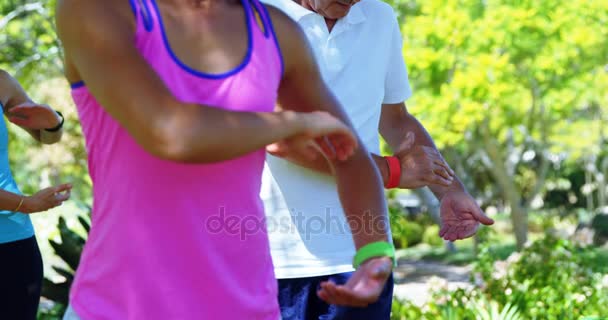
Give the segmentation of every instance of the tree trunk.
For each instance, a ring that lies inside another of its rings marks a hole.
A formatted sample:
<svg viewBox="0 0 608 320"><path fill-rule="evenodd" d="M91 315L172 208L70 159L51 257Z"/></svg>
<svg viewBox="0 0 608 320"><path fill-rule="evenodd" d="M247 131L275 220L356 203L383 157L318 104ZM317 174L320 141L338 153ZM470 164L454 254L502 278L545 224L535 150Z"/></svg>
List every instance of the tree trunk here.
<svg viewBox="0 0 608 320"><path fill-rule="evenodd" d="M522 249L527 241L528 223L527 211L522 206L522 198L516 186L505 165L506 159L500 151L495 140L490 135L486 126L485 130L481 130L485 147L489 160L488 167L499 187L504 198L510 207L511 211L510 215L518 250Z"/></svg>
<svg viewBox="0 0 608 320"><path fill-rule="evenodd" d="M501 163L495 161L496 159L492 159L495 165L492 171L493 175L500 187L502 195L508 204L511 211L510 216L518 250L522 249L527 241L528 225L528 219L527 212L524 207L521 206L522 199L511 177L507 175L506 170L501 169Z"/></svg>
<svg viewBox="0 0 608 320"><path fill-rule="evenodd" d="M598 175L599 179L598 180L598 187L599 191L598 198L598 203L600 210L604 210L607 205L606 201L607 191L608 191L606 178L608 178L608 158L604 158L601 163L600 172Z"/></svg>
<svg viewBox="0 0 608 320"><path fill-rule="evenodd" d="M515 205L511 204L511 218L513 226L513 232L514 230L518 250L522 250L527 241L528 227L528 218L527 213L524 208L519 205Z"/></svg>
<svg viewBox="0 0 608 320"><path fill-rule="evenodd" d="M593 212L594 209L593 192L589 190L586 193L586 203L588 212ZM586 167L585 174L585 183L587 186L591 186L593 182L592 175L587 165Z"/></svg>
<svg viewBox="0 0 608 320"><path fill-rule="evenodd" d="M440 225L440 204L438 200L432 192L428 187L423 187L425 188L413 189L412 192L421 200L422 207L426 207L427 210L433 221L439 225Z"/></svg>
<svg viewBox="0 0 608 320"><path fill-rule="evenodd" d="M476 234L473 238L473 249L474 257L478 257L479 253L479 248L480 240L478 234Z"/></svg>

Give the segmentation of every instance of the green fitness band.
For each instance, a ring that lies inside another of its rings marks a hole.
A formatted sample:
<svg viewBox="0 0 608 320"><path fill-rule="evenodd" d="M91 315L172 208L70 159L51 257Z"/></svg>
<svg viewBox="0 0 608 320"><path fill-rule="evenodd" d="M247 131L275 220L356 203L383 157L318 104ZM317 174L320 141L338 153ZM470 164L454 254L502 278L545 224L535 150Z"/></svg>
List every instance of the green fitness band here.
<svg viewBox="0 0 608 320"><path fill-rule="evenodd" d="M388 242L380 241L368 244L360 248L357 252L354 258L353 263L353 267L356 269L365 261L371 258L378 257L389 257L393 260L394 266L396 266L395 251L394 246Z"/></svg>

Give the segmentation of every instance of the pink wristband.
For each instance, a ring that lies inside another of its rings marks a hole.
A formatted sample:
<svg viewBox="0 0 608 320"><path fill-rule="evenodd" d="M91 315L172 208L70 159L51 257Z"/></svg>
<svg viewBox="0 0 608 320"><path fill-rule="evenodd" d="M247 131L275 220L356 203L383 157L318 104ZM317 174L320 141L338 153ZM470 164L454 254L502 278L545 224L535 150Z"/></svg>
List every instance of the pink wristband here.
<svg viewBox="0 0 608 320"><path fill-rule="evenodd" d="M388 181L385 186L387 189L394 188L398 187L401 175L401 166L400 162L398 158L394 156L385 156L384 158L386 159L389 169L389 177Z"/></svg>

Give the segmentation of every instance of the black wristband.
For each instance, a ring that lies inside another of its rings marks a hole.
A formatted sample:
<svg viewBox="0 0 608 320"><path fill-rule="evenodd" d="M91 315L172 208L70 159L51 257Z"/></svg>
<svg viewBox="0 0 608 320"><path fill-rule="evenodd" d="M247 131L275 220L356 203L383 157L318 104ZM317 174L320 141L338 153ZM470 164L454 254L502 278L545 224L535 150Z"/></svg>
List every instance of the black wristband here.
<svg viewBox="0 0 608 320"><path fill-rule="evenodd" d="M61 112L57 111L54 111L60 116L61 120L60 122L56 127L48 129L44 129L45 131L52 132L56 132L62 129L64 122L64 118Z"/></svg>

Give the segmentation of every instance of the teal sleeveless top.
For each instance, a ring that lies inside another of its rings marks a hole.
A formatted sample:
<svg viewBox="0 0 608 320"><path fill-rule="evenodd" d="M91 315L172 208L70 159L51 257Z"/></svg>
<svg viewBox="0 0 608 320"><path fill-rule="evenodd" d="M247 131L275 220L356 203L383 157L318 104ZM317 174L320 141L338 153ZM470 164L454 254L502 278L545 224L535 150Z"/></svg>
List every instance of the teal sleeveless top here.
<svg viewBox="0 0 608 320"><path fill-rule="evenodd" d="M0 244L25 239L34 236L34 229L29 216L20 212L4 211L0 210ZM0 189L17 194L21 193L14 179L9 165L8 148L8 132L6 124L3 118L0 122ZM0 108L4 109L0 101Z"/></svg>

